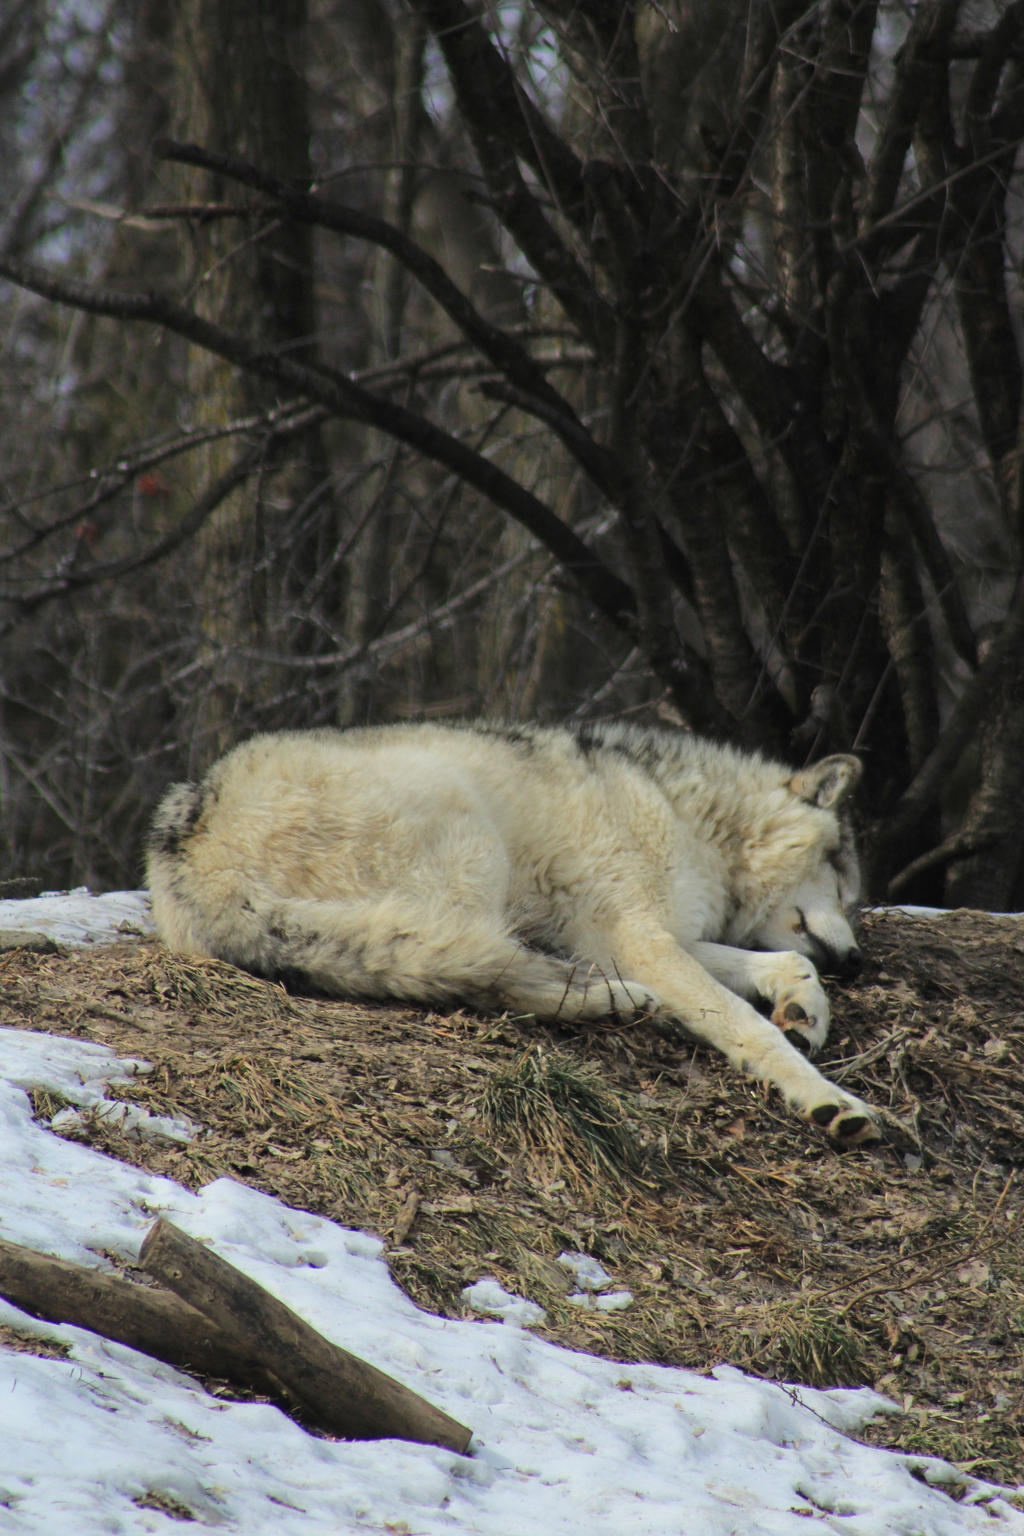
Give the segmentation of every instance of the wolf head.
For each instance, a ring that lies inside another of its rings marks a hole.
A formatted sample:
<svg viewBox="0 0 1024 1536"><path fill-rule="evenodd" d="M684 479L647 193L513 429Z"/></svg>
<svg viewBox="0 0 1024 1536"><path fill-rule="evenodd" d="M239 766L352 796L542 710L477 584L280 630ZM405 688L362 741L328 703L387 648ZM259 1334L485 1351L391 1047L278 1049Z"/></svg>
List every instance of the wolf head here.
<svg viewBox="0 0 1024 1536"><path fill-rule="evenodd" d="M758 917L749 940L751 947L768 950L795 950L809 957L820 971L835 974L851 974L859 968L861 956L850 920L860 894L860 868L847 802L862 774L862 765L856 757L836 754L788 778L784 787L789 798L778 821L777 874L785 867L786 877L775 888L772 906Z"/></svg>

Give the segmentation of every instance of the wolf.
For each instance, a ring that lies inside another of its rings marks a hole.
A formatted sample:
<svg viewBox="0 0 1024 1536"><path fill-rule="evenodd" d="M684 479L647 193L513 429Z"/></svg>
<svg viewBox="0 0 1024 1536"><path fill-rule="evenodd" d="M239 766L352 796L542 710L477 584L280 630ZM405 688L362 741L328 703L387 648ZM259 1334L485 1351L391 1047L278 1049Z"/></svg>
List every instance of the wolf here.
<svg viewBox="0 0 1024 1536"><path fill-rule="evenodd" d="M817 970L850 973L861 961L851 919L859 894L859 867L849 805L862 768L856 757L836 754L801 770L676 730L607 724L524 727L474 721L261 734L228 752L200 782L173 784L156 811L147 845L147 873L158 933L173 950L224 959L252 972L329 995L520 1013L569 1024L612 1016L636 1020L663 1010L742 1071L777 1087L796 1111L842 1147L876 1139L875 1117L866 1104L830 1083L807 1058L825 1042L830 1010Z"/></svg>

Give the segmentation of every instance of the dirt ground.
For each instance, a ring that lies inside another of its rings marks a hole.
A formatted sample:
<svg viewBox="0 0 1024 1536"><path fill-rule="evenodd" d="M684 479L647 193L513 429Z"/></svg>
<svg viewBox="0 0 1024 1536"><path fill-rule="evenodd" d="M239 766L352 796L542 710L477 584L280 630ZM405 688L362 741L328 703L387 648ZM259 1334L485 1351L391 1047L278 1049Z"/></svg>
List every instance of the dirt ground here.
<svg viewBox="0 0 1024 1536"><path fill-rule="evenodd" d="M707 1048L660 1033L649 1023L558 1031L524 1019L431 1014L295 996L218 962L183 960L152 941L46 954L17 949L0 954L0 1024L96 1040L153 1065L123 1095L196 1124L199 1133L186 1145L130 1139L93 1120L72 1133L114 1155L196 1187L226 1174L301 1207L380 1235L393 1276L422 1307L463 1316L462 1287L486 1274L544 1306L548 1322L537 1331L563 1345L613 1358L671 1363L702 1370L725 1360L770 1378L822 1385L873 1385L902 1407L871 1431L878 1442L941 1455L983 1478L1024 1482L1024 1174L1024 921L964 912L937 919L893 913L864 917L865 968L856 986L831 986L834 1019L823 1070L886 1113L885 1144L841 1155L790 1115L771 1091L742 1079ZM622 1311L585 1310L569 1302L570 1274L555 1260L565 1250L593 1253L635 1301ZM35 1113L46 1120L62 1107L51 1095L36 1094Z"/></svg>

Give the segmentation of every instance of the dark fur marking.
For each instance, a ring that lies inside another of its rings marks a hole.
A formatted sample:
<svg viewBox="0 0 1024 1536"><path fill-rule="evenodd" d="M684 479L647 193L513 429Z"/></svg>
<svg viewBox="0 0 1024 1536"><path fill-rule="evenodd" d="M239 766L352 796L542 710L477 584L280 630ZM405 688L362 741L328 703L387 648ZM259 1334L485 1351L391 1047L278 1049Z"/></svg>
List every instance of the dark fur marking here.
<svg viewBox="0 0 1024 1536"><path fill-rule="evenodd" d="M153 854L164 854L172 858L179 856L184 845L193 834L210 800L210 796L204 785L191 782L183 782L172 787L153 823L148 845Z"/></svg>
<svg viewBox="0 0 1024 1536"><path fill-rule="evenodd" d="M588 757L603 749L606 744L600 726L587 724L572 727L572 735L581 754Z"/></svg>
<svg viewBox="0 0 1024 1536"><path fill-rule="evenodd" d="M660 743L647 739L635 739L606 743L606 748L617 753L652 777L665 762L665 754Z"/></svg>
<svg viewBox="0 0 1024 1536"><path fill-rule="evenodd" d="M620 733L618 728L597 723L570 726L570 732L581 754L589 758L604 754L614 754L632 764L651 777L657 777L660 770L673 762L673 740L666 732L635 727Z"/></svg>
<svg viewBox="0 0 1024 1536"><path fill-rule="evenodd" d="M528 730L513 725L500 722L483 721L470 724L468 728L472 733L491 737L503 741L527 754L532 754L537 747L533 734Z"/></svg>
<svg viewBox="0 0 1024 1536"><path fill-rule="evenodd" d="M264 974L266 979L281 985L290 994L323 997L330 995L320 989L316 988L308 975L298 967L268 967Z"/></svg>

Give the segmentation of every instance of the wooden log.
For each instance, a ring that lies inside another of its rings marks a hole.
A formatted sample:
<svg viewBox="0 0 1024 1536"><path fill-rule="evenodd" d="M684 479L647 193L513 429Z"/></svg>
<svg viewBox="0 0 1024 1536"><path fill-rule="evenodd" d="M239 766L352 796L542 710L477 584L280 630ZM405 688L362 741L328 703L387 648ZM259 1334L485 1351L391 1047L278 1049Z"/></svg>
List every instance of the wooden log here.
<svg viewBox="0 0 1024 1536"><path fill-rule="evenodd" d="M465 1454L473 1432L375 1367L326 1340L294 1312L207 1247L161 1217L145 1237L139 1260L146 1270L210 1320L222 1334L249 1351L287 1388L318 1425L339 1436L366 1439L391 1437L438 1445Z"/></svg>
<svg viewBox="0 0 1024 1536"><path fill-rule="evenodd" d="M203 1376L222 1379L280 1402L283 1396L282 1384L270 1378L264 1366L254 1359L250 1350L224 1335L211 1321L172 1292L137 1283L119 1275L73 1264L0 1239L0 1294L29 1315L56 1323L71 1323L138 1350L175 1367ZM294 1408L294 1399L282 1405Z"/></svg>
<svg viewBox="0 0 1024 1536"><path fill-rule="evenodd" d="M59 946L44 932L26 929L8 928L0 928L0 951L5 951L18 949L45 954L59 954Z"/></svg>

